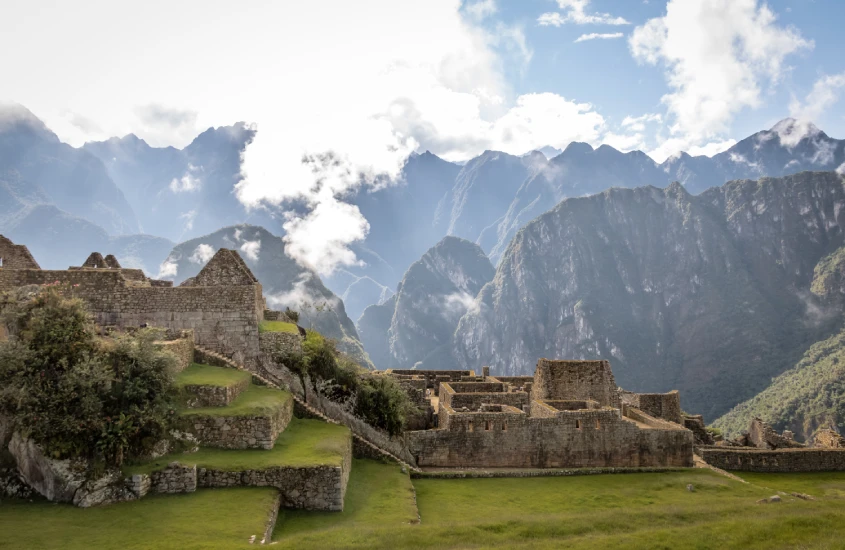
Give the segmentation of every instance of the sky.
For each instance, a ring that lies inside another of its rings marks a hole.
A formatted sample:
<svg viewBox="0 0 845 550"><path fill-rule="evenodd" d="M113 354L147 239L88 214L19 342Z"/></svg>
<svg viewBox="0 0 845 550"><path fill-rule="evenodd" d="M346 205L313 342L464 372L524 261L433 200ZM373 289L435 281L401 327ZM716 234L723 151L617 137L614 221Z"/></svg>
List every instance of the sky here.
<svg viewBox="0 0 845 550"><path fill-rule="evenodd" d="M562 149L572 141L609 144L623 151L642 149L658 162L680 151L711 155L787 116L811 120L832 137L845 138L845 36L841 32L845 3L840 0L430 0L289 1L153 0L0 1L0 100L19 102L34 112L63 140L73 145L134 133L154 146L185 146L203 129L241 121L256 125L259 133L244 155L237 197L250 208L304 200L310 207L305 215L290 213L283 227L295 253L310 265L326 260L327 269L357 262L347 245L365 237L369 224L343 197L350 189L398 178L407 155L428 150L448 160L463 161L491 148L518 155L547 145Z"/></svg>

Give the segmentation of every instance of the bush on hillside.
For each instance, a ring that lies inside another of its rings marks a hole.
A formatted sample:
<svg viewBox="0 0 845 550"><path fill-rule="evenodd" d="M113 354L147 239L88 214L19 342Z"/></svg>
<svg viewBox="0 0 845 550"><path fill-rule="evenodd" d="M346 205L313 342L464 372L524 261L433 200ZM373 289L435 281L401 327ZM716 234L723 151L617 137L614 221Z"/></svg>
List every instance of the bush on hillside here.
<svg viewBox="0 0 845 550"><path fill-rule="evenodd" d="M154 344L157 332L149 330L111 340L98 337L96 327L79 299L67 298L60 288L50 287L32 291L9 293L0 300L1 318L9 333L8 340L0 342L0 414L11 418L14 428L39 443L54 458L81 457L102 460L111 465L120 465L126 458L142 453L165 433L174 413L171 401L172 376L176 360L172 354L159 350Z"/></svg>
<svg viewBox="0 0 845 550"><path fill-rule="evenodd" d="M302 355L292 354L277 358L299 376L302 381L307 374L311 379L314 390L335 402L345 404L350 411L374 426L384 430L393 435L400 433L404 427L406 418L412 406L405 391L391 378L370 375L353 360L344 354L338 351L334 340L325 338L316 331L309 330L302 346L303 351Z"/></svg>

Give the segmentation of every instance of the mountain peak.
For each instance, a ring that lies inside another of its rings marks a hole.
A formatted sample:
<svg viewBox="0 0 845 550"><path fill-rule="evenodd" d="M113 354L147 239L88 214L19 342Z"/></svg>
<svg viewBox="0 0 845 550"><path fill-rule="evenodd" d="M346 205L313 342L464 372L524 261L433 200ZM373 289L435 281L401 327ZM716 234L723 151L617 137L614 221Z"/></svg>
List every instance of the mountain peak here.
<svg viewBox="0 0 845 550"><path fill-rule="evenodd" d="M584 154L593 152L593 148L590 144L583 142L572 142L564 149L563 154Z"/></svg>
<svg viewBox="0 0 845 550"><path fill-rule="evenodd" d="M12 102L0 102L0 132L20 131L25 129L38 135L43 138L58 142L58 137L35 115L28 109L22 105Z"/></svg>

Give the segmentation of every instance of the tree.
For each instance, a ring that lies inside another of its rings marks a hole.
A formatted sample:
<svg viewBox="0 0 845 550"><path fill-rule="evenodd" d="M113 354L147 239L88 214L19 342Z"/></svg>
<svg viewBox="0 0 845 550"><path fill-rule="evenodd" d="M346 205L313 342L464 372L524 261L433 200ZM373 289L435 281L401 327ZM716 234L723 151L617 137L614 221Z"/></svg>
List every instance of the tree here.
<svg viewBox="0 0 845 550"><path fill-rule="evenodd" d="M0 296L0 321L7 327L9 338L0 343L0 413L12 420L14 428L38 443L55 458L78 457L99 458L112 465L120 465L127 456L140 454L165 434L174 414L172 380L176 359L172 354L160 350L153 344L157 334L153 329L109 339L99 337L95 325L80 300L66 297L64 288L53 287L20 289Z"/></svg>

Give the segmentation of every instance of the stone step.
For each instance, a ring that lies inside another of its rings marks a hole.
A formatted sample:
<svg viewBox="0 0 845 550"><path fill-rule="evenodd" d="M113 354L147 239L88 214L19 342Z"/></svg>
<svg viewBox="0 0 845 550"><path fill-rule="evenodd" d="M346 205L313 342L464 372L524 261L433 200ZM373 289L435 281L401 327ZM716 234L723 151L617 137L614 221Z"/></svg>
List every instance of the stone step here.
<svg viewBox="0 0 845 550"><path fill-rule="evenodd" d="M278 436L285 430L293 415L293 402L290 393L271 388L267 388L250 384L247 389L239 394L229 405L222 407L215 406L188 409L181 411L179 423L182 430L192 435L201 446L231 449L272 449Z"/></svg>
<svg viewBox="0 0 845 550"><path fill-rule="evenodd" d="M194 348L202 355L213 358L221 363L219 366L225 365L243 371L250 372L253 378L260 381L269 387L281 389L278 385L236 363L230 359L216 352L198 346ZM352 426L346 425L355 439L367 445L387 458L396 462L401 466L415 472L421 472L422 470L408 464L388 451L374 444L362 436L355 432ZM294 400L303 407L311 414L327 422L335 424L341 424L341 422L328 417L324 414L308 404L295 394L291 393Z"/></svg>

